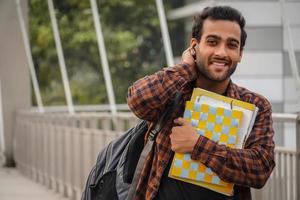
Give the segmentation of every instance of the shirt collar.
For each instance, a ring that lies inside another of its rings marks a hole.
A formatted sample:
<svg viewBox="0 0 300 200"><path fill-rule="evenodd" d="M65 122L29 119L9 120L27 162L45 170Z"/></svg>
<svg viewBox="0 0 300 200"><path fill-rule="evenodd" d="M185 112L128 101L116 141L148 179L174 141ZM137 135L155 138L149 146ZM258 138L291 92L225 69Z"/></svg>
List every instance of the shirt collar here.
<svg viewBox="0 0 300 200"><path fill-rule="evenodd" d="M238 86L232 82L232 81L231 79L226 90L225 95L225 96L236 99L240 99L240 96L238 92Z"/></svg>

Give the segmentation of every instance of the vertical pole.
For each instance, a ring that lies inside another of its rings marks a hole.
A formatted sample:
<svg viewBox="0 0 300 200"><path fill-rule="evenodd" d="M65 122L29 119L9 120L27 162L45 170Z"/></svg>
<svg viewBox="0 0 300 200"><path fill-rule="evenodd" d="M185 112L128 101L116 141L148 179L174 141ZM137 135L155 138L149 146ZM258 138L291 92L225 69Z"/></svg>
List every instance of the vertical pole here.
<svg viewBox="0 0 300 200"><path fill-rule="evenodd" d="M61 72L63 83L65 94L67 102L68 110L70 114L74 114L74 112L75 112L72 98L71 93L66 67L60 38L55 13L53 2L52 0L47 0L50 16L52 27L53 32L55 41L56 48L58 56L59 64Z"/></svg>
<svg viewBox="0 0 300 200"><path fill-rule="evenodd" d="M162 0L156 0L156 4L159 17L160 25L162 33L164 48L166 53L167 65L169 66L173 66L174 64L174 59L171 44L169 34L165 12Z"/></svg>
<svg viewBox="0 0 300 200"><path fill-rule="evenodd" d="M295 199L299 199L300 197L300 188L299 190L300 182L300 112L297 113L296 128L296 178L296 184L295 182L296 188L295 186L296 192L295 191L296 196Z"/></svg>
<svg viewBox="0 0 300 200"><path fill-rule="evenodd" d="M292 35L288 19L286 15L285 0L280 1L281 5L282 17L283 29L286 33L287 34L288 46L288 52L292 73L294 78L296 91L298 98L298 102L300 102L300 79L297 65L294 47L292 39ZM295 175L296 180L295 181L296 187L295 195L296 195L295 199L299 199L300 197L300 188L299 190L300 182L300 112L299 112L297 117L296 124L296 177Z"/></svg>
<svg viewBox="0 0 300 200"><path fill-rule="evenodd" d="M26 55L29 68L32 82L35 95L38 107L39 112L44 112L44 109L41 97L39 85L37 79L36 72L34 67L33 60L30 48L29 38L26 30L25 23L22 11L20 4L20 0L16 0L17 11L23 40Z"/></svg>
<svg viewBox="0 0 300 200"><path fill-rule="evenodd" d="M90 0L90 2L92 10L94 24L96 32L97 39L101 62L104 75L105 83L109 101L111 113L112 113L114 123L115 123L116 126L116 116L117 112L115 100L115 97L112 84L111 78L108 61L107 57L106 52L105 44L100 21L100 17L98 11L98 7L96 1L97 0Z"/></svg>
<svg viewBox="0 0 300 200"><path fill-rule="evenodd" d="M5 155L4 156L5 149L4 132L4 128L3 111L2 102L2 98L1 79L0 81L0 166L6 162Z"/></svg>
<svg viewBox="0 0 300 200"><path fill-rule="evenodd" d="M288 46L288 53L291 67L292 73L294 78L296 91L298 95L298 101L300 104L300 80L298 68L296 58L295 51L292 39L292 35L290 27L288 18L286 14L285 1L286 0L281 0L280 3L281 3L282 21L283 25L283 29L286 33L287 34Z"/></svg>

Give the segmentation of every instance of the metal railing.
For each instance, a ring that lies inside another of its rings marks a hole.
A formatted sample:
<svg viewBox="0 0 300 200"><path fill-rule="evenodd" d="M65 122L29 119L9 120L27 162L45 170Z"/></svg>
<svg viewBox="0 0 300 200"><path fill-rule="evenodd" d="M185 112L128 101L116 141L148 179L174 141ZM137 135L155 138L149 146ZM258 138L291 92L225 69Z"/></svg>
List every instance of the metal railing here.
<svg viewBox="0 0 300 200"><path fill-rule="evenodd" d="M134 125L139 120L130 113L118 113L117 118L117 128L112 122L112 118L110 113L80 113L72 115L60 113L38 113L27 111L17 112L16 122L15 149L15 159L18 167L21 172L42 184L71 199L79 199L87 177L89 172L96 161L97 155L102 148L110 141L120 135L126 130ZM264 188L260 190L252 190L253 199L258 200L272 200L276 199L295 200L299 198L299 169L299 153L294 149L289 149L281 147L276 147L275 156L276 166L270 178ZM274 121L280 123L284 122L292 123L296 123L296 131L299 136L299 116L292 114L273 114Z"/></svg>

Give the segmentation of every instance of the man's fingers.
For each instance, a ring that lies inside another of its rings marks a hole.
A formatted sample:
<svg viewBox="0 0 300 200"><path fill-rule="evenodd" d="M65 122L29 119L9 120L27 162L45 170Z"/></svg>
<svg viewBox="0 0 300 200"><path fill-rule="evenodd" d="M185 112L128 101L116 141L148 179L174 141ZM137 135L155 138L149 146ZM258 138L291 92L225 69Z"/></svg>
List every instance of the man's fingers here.
<svg viewBox="0 0 300 200"><path fill-rule="evenodd" d="M189 121L188 123L184 118L180 117L176 119L175 118L174 123L175 123L181 126L188 125L189 125Z"/></svg>
<svg viewBox="0 0 300 200"><path fill-rule="evenodd" d="M192 56L191 51L192 48L190 47L186 49L183 53L183 55L188 55Z"/></svg>
<svg viewBox="0 0 300 200"><path fill-rule="evenodd" d="M195 61L193 56L191 52L193 49L190 47L186 49L182 54L181 62L184 63L191 65L191 66L194 65Z"/></svg>

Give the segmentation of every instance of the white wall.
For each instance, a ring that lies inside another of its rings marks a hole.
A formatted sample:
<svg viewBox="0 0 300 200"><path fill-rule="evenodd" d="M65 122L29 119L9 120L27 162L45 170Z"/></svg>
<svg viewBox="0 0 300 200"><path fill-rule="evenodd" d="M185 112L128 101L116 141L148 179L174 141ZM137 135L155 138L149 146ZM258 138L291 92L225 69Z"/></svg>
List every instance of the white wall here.
<svg viewBox="0 0 300 200"><path fill-rule="evenodd" d="M276 103L283 102L283 82L282 75L283 77L282 62L282 53L278 51L245 51L241 62L238 66L236 73L233 77L233 81L240 85L245 87L266 97L270 101Z"/></svg>
<svg viewBox="0 0 300 200"><path fill-rule="evenodd" d="M15 0L0 0L0 77L2 89L3 116L4 122L4 133L6 150L5 152L7 159L9 165L13 164L13 140L15 113L17 110L30 107L30 82L26 58L22 39L18 21ZM27 0L22 0L22 5L23 13L27 13L26 4L27 6Z"/></svg>

